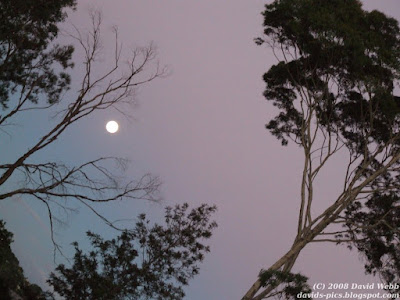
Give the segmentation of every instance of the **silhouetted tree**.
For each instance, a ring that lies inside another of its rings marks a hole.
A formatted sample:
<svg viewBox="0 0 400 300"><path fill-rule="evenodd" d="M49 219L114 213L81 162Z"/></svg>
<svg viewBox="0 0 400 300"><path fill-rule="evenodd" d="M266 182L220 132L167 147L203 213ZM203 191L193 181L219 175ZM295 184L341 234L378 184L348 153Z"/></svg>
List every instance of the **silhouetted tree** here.
<svg viewBox="0 0 400 300"><path fill-rule="evenodd" d="M153 46L135 49L126 64L121 63L121 48L118 39L118 33L115 28L115 47L110 68L99 72L93 72L100 50L101 13L91 13L92 28L90 32L83 33L78 30L68 34L83 51L84 55L81 62L85 68L79 83L79 90L75 93L69 91L67 101L56 116L54 124L50 126L47 132L25 149L16 149L21 155L11 162L0 162L0 201L17 196L33 197L44 204L48 213L51 227L53 244L57 247L53 234L53 220L58 217L52 212L55 207L68 210L70 201L77 201L91 210L109 225L115 227L113 223L97 212L92 204L123 199L137 199L158 200L159 179L149 174L136 179L120 182L110 170L108 161L114 161L118 167L124 168L126 162L121 159L110 157L95 158L80 165L68 166L62 162L46 161L39 161L33 157L38 153L45 151L48 146L56 141L73 124L99 110L117 108L121 104L135 101L133 94L135 89L165 74L165 68L160 68L156 60L156 54ZM75 7L75 0L50 1L40 0L17 1L0 0L0 104L2 111L0 118L0 134L7 134L6 126L12 124L16 117L23 112L33 114L38 110L46 110L59 103L70 85L70 76L63 71L72 66L71 56L74 50L73 46L61 46L55 43L59 32L58 24L66 18L66 9ZM18 186L7 184L15 178L21 179L21 174L26 179Z"/></svg>
<svg viewBox="0 0 400 300"><path fill-rule="evenodd" d="M19 262L12 251L10 246L13 241L12 238L14 235L5 228L5 223L0 219L0 299L5 300L10 300L15 299L14 294L22 298L20 299L33 300L40 300L53 299L50 293L43 292L41 288L35 284L30 284L24 276L22 268L19 266Z"/></svg>
<svg viewBox="0 0 400 300"><path fill-rule="evenodd" d="M300 252L308 243L315 242L345 243L356 247L366 257L366 272L375 274L379 272L388 283L400 279L399 258L399 215L400 127L400 97L394 95L400 72L400 31L397 21L375 10L370 12L363 10L359 0L277 0L266 6L264 13L264 28L265 37L257 38L256 43L260 45L267 44L279 62L264 75L266 86L264 97L279 109L279 114L265 126L285 145L292 141L303 149L304 165L302 176L297 234L290 250L267 270L289 274ZM320 173L338 153L346 155L348 163L343 172L343 189L336 195L331 195L330 203L320 215L312 215L312 204L319 200L314 198L318 187L315 183ZM266 284L262 279L263 272L244 297L244 300L269 298L285 281L284 276ZM337 223L345 226L343 230L337 229Z"/></svg>
<svg viewBox="0 0 400 300"><path fill-rule="evenodd" d="M165 221L165 227L157 224L150 226L149 221L144 214L139 216L139 220L133 229L122 232L116 239L105 240L99 235L89 232L87 233L93 248L90 252L85 253L80 249L78 244L74 243L76 251L73 264L70 268L60 264L56 269L56 273L52 273L48 282L58 294L69 300L85 300L158 299L162 300L182 299L184 295L183 286L187 285L190 279L199 273L199 264L204 258L205 253L209 252L209 247L202 242L210 238L213 230L218 225L209 219L216 210L215 206L209 206L204 204L188 212L188 204L166 208Z"/></svg>

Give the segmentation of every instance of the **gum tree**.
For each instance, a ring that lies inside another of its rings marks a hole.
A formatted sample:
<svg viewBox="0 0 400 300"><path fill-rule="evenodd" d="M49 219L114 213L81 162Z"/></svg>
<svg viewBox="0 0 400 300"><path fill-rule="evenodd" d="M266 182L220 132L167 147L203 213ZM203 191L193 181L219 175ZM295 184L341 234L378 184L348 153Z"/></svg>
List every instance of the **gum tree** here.
<svg viewBox="0 0 400 300"><path fill-rule="evenodd" d="M361 1L356 0L277 0L267 5L264 12L264 36L256 39L256 44L269 46L278 61L264 76L266 87L264 95L280 112L265 127L285 146L291 143L300 147L304 156L304 165L299 196L297 231L292 247L268 269L261 271L258 278L242 299L247 300L259 300L283 294L296 299L296 292L309 289L304 276L290 273L302 249L312 242L332 242L354 247L364 255L366 272L379 275L387 282L400 279L399 253L398 249L400 217L399 205L400 137L400 97L396 96L400 67L400 33L397 21L376 10L369 12L362 9ZM329 169L329 163L339 156L347 156L343 170L343 185L336 195L332 195L324 211L318 215L313 212L313 204L320 200L316 196L318 189L316 182L322 170Z"/></svg>

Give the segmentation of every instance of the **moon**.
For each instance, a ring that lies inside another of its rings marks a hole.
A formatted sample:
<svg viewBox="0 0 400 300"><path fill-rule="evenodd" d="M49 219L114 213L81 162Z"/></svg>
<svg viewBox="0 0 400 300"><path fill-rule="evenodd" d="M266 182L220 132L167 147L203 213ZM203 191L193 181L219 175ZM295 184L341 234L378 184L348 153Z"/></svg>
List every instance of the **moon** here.
<svg viewBox="0 0 400 300"><path fill-rule="evenodd" d="M110 133L115 133L117 132L119 128L119 124L117 122L112 120L112 121L107 122L106 126L106 130Z"/></svg>

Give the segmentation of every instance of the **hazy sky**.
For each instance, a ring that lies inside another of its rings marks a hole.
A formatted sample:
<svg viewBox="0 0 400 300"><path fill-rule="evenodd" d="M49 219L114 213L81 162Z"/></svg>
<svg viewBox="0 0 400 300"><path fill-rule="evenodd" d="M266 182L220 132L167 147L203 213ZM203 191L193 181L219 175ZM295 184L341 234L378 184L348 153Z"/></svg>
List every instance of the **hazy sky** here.
<svg viewBox="0 0 400 300"><path fill-rule="evenodd" d="M119 156L131 159L127 177L151 172L162 177L164 202L160 205L141 202L111 204L101 209L109 217L134 217L145 210L155 221L161 217L164 205L187 202L194 206L204 202L218 205L217 220L219 227L211 241L211 250L201 268L200 275L193 280L187 290L187 299L200 300L240 299L255 280L260 269L269 267L290 248L296 229L302 162L301 149L292 144L284 148L263 126L276 112L262 97L263 88L262 75L275 61L266 48L256 46L252 40L262 32L262 11L266 1L220 0L185 1L167 0L162 1L114 0L78 0L78 10L70 15L68 22L82 28L89 28L88 11L93 7L102 10L104 19L103 45L106 52L112 45L111 26L118 25L124 48L128 50L154 41L158 48L159 60L170 67L171 76L153 82L139 91L136 97L139 105L130 111L132 118L128 119L114 111L101 112L75 125L44 153L36 156L38 160L52 159L66 162L72 165L101 156ZM30 199L12 199L0 203L1 217L7 221L9 230L15 233L14 249L30 281L42 284L53 266L48 220L43 207ZM376 282L379 280L364 276L362 264L358 254L333 245L312 244L303 251L294 269L310 277L310 282ZM27 113L9 131L13 136L0 135L0 161L10 161L25 150L54 120L44 113ZM69 227L57 227L57 237L69 255L73 253L69 243L76 240L85 245L85 231L89 229L109 237L115 234L86 210L81 209L79 214L68 215ZM322 176L316 191L315 214L335 199L338 184L342 183L342 170L339 157ZM400 20L398 0L371 1L363 1L366 9L379 9ZM120 122L120 131L113 136L105 132L104 125L110 118ZM73 72L75 83L79 83L81 57L78 50L75 59L77 66ZM104 55L98 70L107 64L108 56ZM64 36L61 41L71 42ZM68 102L68 94L63 101Z"/></svg>

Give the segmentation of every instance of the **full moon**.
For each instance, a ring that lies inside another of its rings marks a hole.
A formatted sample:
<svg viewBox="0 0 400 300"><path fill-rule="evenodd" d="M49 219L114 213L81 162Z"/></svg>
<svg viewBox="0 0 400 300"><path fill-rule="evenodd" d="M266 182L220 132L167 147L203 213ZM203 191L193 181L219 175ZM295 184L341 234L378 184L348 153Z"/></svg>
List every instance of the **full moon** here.
<svg viewBox="0 0 400 300"><path fill-rule="evenodd" d="M118 123L115 121L111 121L107 122L106 126L106 130L110 133L114 133L118 131L119 127Z"/></svg>

